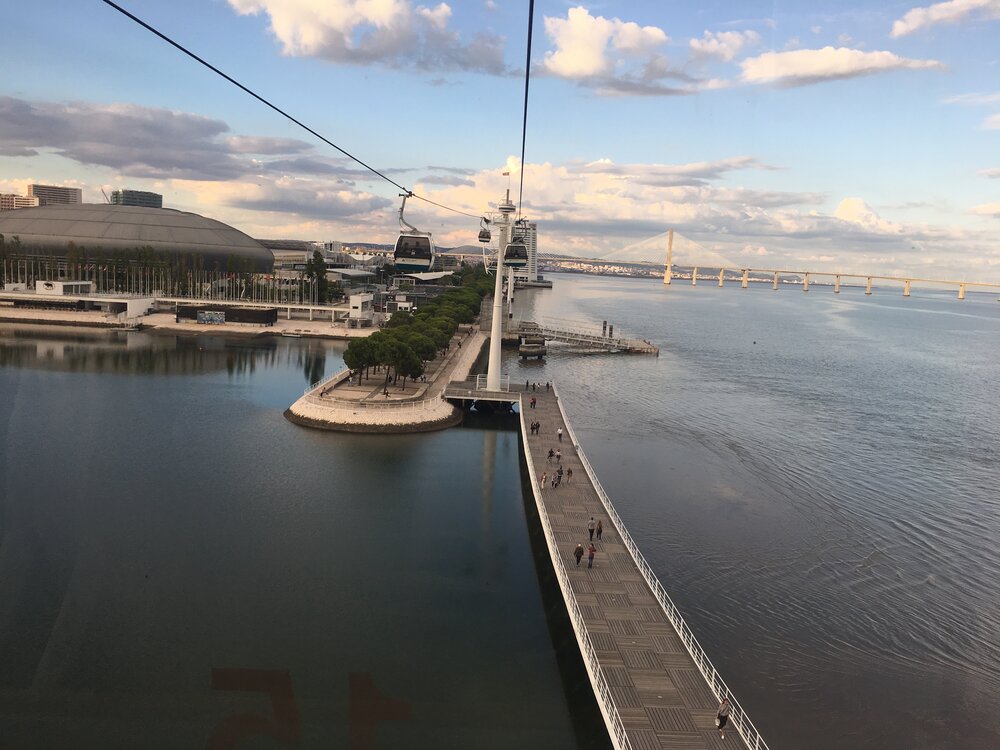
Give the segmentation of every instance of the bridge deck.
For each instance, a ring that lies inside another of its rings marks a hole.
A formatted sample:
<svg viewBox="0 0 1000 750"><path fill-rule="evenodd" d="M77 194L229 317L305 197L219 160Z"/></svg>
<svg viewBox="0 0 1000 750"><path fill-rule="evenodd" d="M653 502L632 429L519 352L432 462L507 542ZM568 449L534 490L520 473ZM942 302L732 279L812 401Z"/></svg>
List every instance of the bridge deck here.
<svg viewBox="0 0 1000 750"><path fill-rule="evenodd" d="M556 393L543 388L523 394L521 418L526 443L525 453L533 474L536 502L541 501L549 521L557 555L561 561L615 707L628 740L612 737L618 747L648 750L661 749L694 750L746 747L733 725L728 726L725 739L721 739L714 723L719 704L626 546L589 478L558 405ZM586 553L578 567L572 552L579 542L586 548L589 541L587 523L592 516L603 523L603 539L593 541L597 548L593 569L588 569ZM561 449L563 470L573 469L573 478L552 489L550 482L558 464L547 459L549 449ZM540 421L540 435L531 435L528 426L534 420ZM540 490L541 473L549 475L545 488ZM560 426L565 433L560 443L555 432ZM528 407L531 396L537 399L536 409ZM593 682L595 669L588 667Z"/></svg>

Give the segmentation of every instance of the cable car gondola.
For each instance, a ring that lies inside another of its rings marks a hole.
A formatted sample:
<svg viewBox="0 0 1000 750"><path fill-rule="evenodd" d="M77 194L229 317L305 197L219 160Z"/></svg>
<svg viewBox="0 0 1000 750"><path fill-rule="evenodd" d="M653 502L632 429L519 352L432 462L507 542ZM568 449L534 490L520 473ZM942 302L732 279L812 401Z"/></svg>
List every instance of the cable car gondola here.
<svg viewBox="0 0 1000 750"><path fill-rule="evenodd" d="M481 227L478 237L479 242L488 243L491 241L491 233L488 227L489 220L482 216L481 221Z"/></svg>
<svg viewBox="0 0 1000 750"><path fill-rule="evenodd" d="M506 247L504 254L504 265L514 268L522 268L528 265L528 255L527 248L524 242L521 238L514 238Z"/></svg>
<svg viewBox="0 0 1000 750"><path fill-rule="evenodd" d="M393 255L397 270L406 273L431 271L435 258L435 246L430 232L421 232L404 220L405 200L413 194L400 194L403 200L399 211L400 233L396 240Z"/></svg>

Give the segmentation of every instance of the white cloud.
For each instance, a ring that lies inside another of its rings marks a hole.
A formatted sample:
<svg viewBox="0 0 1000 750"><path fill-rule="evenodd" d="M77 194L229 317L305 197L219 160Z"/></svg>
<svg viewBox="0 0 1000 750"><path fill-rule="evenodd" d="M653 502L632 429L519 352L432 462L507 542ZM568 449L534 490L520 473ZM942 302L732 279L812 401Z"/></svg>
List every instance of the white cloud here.
<svg viewBox="0 0 1000 750"><path fill-rule="evenodd" d="M842 200L835 211L834 216L841 220L861 227L871 232L896 234L902 230L900 226L884 219L862 199L857 197L850 197Z"/></svg>
<svg viewBox="0 0 1000 750"><path fill-rule="evenodd" d="M990 216L1000 218L1000 202L994 202L994 203L978 205L969 210L971 213L979 215Z"/></svg>
<svg viewBox="0 0 1000 750"><path fill-rule="evenodd" d="M329 222L348 220L357 221L374 215L381 218L394 203L388 199L368 192L341 188L328 182L285 176L273 178L256 176L253 181L229 181L221 182L173 180L171 184L175 189L195 195L200 204L208 206L221 206L233 209L271 214L286 223L291 215L297 219L311 219Z"/></svg>
<svg viewBox="0 0 1000 750"><path fill-rule="evenodd" d="M652 26L640 26L633 22L624 22L617 18L608 19L601 16L591 16L586 7L569 8L566 18L545 17L544 22L546 33L553 42L556 50L546 52L543 65L548 72L556 76L573 79L613 75L619 63L609 55L609 48L626 55L641 57L650 55L655 49L669 41L669 37L662 29Z"/></svg>
<svg viewBox="0 0 1000 750"><path fill-rule="evenodd" d="M421 71L446 70L467 70L496 74L505 74L502 38L482 33L463 44L457 32L449 30L451 7L443 2L433 7L416 6L409 0L227 0L230 6L241 15L266 14L270 20L270 30L282 45L283 54L294 56L312 56L339 63L360 64L378 63L391 67L411 67Z"/></svg>
<svg viewBox="0 0 1000 750"><path fill-rule="evenodd" d="M1000 129L1000 112L985 119L982 124L982 128L987 129Z"/></svg>
<svg viewBox="0 0 1000 750"><path fill-rule="evenodd" d="M801 86L828 80L844 79L901 69L941 69L945 67L942 63L934 60L917 60L900 57L888 51L867 52L846 48L834 48L829 46L821 49L813 49L784 52L769 52L741 61L742 81L749 83L774 83L785 86Z"/></svg>
<svg viewBox="0 0 1000 750"><path fill-rule="evenodd" d="M1000 166L995 168L991 168L980 170L977 174L990 178L1000 178Z"/></svg>
<svg viewBox="0 0 1000 750"><path fill-rule="evenodd" d="M762 257L770 254L764 246L745 245L739 254L742 256L758 256Z"/></svg>
<svg viewBox="0 0 1000 750"><path fill-rule="evenodd" d="M960 23L970 17L988 19L1000 18L1000 0L949 0L928 6L911 9L900 19L894 22L890 35L895 39L935 25Z"/></svg>
<svg viewBox="0 0 1000 750"><path fill-rule="evenodd" d="M994 93L987 93L977 92L957 95L941 100L947 104L980 105L988 105L1000 103L1000 92Z"/></svg>
<svg viewBox="0 0 1000 750"><path fill-rule="evenodd" d="M724 61L732 61L741 51L745 47L754 46L760 42L760 36L755 30L741 31L710 32L706 30L701 39L691 39L688 44L696 57L714 57Z"/></svg>

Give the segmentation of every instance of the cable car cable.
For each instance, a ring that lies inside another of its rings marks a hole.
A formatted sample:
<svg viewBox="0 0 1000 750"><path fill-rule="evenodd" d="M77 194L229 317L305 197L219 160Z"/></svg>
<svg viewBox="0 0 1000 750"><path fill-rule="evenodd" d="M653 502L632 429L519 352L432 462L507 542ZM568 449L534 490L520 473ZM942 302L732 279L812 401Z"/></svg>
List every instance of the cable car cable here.
<svg viewBox="0 0 1000 750"><path fill-rule="evenodd" d="M525 80L524 92L523 115L522 131L521 168L518 207L518 219L521 215L521 208L523 193L523 188L525 157L526 131L528 107L528 99L530 74L533 18L534 0L529 0L529 11L527 37L527 46Z"/></svg>
<svg viewBox="0 0 1000 750"><path fill-rule="evenodd" d="M150 32L234 85L251 96L374 174L401 190L414 197L443 209L472 218L482 218L478 215L472 214L448 206L414 193L406 187L396 182L381 172L339 146L285 111L169 37L111 0L103 0L103 2L138 24Z"/></svg>

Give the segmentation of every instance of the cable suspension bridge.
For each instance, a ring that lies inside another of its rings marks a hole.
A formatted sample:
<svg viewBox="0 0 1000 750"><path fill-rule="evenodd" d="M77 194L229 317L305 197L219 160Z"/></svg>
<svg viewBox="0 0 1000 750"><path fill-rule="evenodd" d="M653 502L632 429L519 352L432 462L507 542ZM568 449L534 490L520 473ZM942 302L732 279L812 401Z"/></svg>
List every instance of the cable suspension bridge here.
<svg viewBox="0 0 1000 750"><path fill-rule="evenodd" d="M901 287L903 296L909 297L914 284L955 289L958 300L965 300L967 291L1000 291L1000 283L938 278L910 275L867 273L850 270L839 270L753 267L741 264L671 229L652 237L630 244L601 258L559 258L564 262L624 264L653 268L663 268L663 281L666 286L679 281L689 281L695 287L699 281L710 281L721 287L727 282L738 282L744 290L751 283L768 283L776 290L782 285L800 287L807 293L812 285L832 286L834 293L840 293L842 285L864 286L866 295L872 295L877 288L875 282L886 282L896 287ZM653 259L659 252L664 260Z"/></svg>

